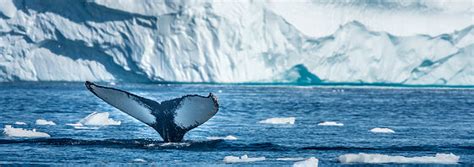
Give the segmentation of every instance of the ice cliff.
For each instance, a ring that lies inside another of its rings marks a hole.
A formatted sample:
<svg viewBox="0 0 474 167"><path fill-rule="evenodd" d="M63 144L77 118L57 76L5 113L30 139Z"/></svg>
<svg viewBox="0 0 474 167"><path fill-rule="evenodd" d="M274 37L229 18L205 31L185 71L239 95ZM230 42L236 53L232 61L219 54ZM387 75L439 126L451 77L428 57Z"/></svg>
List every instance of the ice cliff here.
<svg viewBox="0 0 474 167"><path fill-rule="evenodd" d="M306 18L303 14L295 21L295 14L284 13L281 6L288 2L273 3L269 1L202 1L92 0L63 1L59 0L0 0L0 81L82 81L86 80L99 81L144 82L154 81L234 83L257 82L280 83L316 83L320 82L417 84L454 85L474 85L474 28L472 18L472 6L466 10L450 9L447 15L459 15L457 23L464 27L442 26L447 32L435 35L424 35L420 32L407 35L380 28L375 21L352 21L342 20L329 34L324 22L320 22L318 26L301 24L301 18L311 21L310 13ZM327 1L324 5L337 11L348 12L339 3ZM312 33L306 33L308 29L323 29L327 35L317 36ZM444 9L429 10L422 8L424 13L434 13ZM471 16L470 23L462 20L466 15ZM355 3L350 8L361 8L361 4ZM392 10L393 16L385 19L393 19L398 12ZM335 25L333 17L327 24ZM360 11L355 19L362 18ZM304 1L316 6L321 4ZM422 6L415 2L414 8ZM439 24L445 23L439 19Z"/></svg>

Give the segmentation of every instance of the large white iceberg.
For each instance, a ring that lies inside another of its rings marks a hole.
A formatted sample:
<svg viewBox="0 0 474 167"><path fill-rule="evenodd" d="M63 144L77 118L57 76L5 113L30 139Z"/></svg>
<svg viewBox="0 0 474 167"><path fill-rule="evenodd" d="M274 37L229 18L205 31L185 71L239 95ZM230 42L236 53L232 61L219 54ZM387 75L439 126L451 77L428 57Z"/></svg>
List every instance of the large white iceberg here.
<svg viewBox="0 0 474 167"><path fill-rule="evenodd" d="M0 8L0 72L0 81L81 81L85 80L102 81L155 81L233 83L251 82L284 83L309 83L330 82L459 85L474 85L474 72L472 54L474 50L472 10L464 8L469 0L445 4L434 2L426 5L423 1L366 2L314 1L301 2L245 1L226 2L216 1L158 1L106 0L55 2L51 1L18 1L4 0ZM307 30L319 31L314 33Z"/></svg>
<svg viewBox="0 0 474 167"><path fill-rule="evenodd" d="M400 163L423 164L457 164L460 157L453 154L452 153L448 154L438 153L434 156L407 157L403 156L394 156L379 154L370 154L361 153L357 154L345 154L338 157L338 160L342 163L372 163L370 164L379 163Z"/></svg>
<svg viewBox="0 0 474 167"><path fill-rule="evenodd" d="M48 134L43 132L36 131L36 129L29 130L21 128L15 128L10 125L5 125L4 130L3 128L5 136L16 137L34 138L41 137L52 137Z"/></svg>

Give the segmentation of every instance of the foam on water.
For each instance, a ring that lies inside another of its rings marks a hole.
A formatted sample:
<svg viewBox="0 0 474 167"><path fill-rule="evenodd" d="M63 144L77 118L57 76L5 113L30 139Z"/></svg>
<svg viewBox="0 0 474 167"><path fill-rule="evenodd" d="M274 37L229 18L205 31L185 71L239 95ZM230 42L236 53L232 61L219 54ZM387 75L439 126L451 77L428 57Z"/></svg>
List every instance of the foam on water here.
<svg viewBox="0 0 474 167"><path fill-rule="evenodd" d="M389 128L374 128L370 130L370 132L375 133L395 133L395 131Z"/></svg>
<svg viewBox="0 0 474 167"><path fill-rule="evenodd" d="M249 157L246 155L244 155L239 157L237 156L228 156L224 157L223 161L226 163L234 163L251 162L262 161L266 159L265 157Z"/></svg>
<svg viewBox="0 0 474 167"><path fill-rule="evenodd" d="M10 125L5 125L4 129L4 133L6 136L15 137L25 137L29 138L42 137L52 137L48 134L43 132L37 132L36 129L28 130L20 128L15 128Z"/></svg>
<svg viewBox="0 0 474 167"><path fill-rule="evenodd" d="M238 138L234 136L230 135L224 137L212 136L206 138L209 140L237 140Z"/></svg>
<svg viewBox="0 0 474 167"><path fill-rule="evenodd" d="M50 121L43 119L37 119L35 123L37 125L55 125L57 124L52 121Z"/></svg>
<svg viewBox="0 0 474 167"><path fill-rule="evenodd" d="M294 124L296 119L295 117L277 117L275 118L271 118L260 121L259 122L259 123L268 124Z"/></svg>
<svg viewBox="0 0 474 167"><path fill-rule="evenodd" d="M345 154L338 157L338 160L342 163L369 163L373 164L378 163L402 163L425 164L429 163L442 164L457 164L461 156L457 156L451 153L449 154L438 153L434 156L409 157L401 156L394 156L379 154L370 154L360 153L358 154Z"/></svg>
<svg viewBox="0 0 474 167"><path fill-rule="evenodd" d="M316 167L318 166L319 160L318 159L314 157L311 157L307 159L302 161L295 162L293 165L293 167Z"/></svg>
<svg viewBox="0 0 474 167"><path fill-rule="evenodd" d="M317 124L319 125L317 126L345 126L343 125L345 124L332 121L325 121Z"/></svg>
<svg viewBox="0 0 474 167"><path fill-rule="evenodd" d="M188 147L192 144L183 142L176 143L174 142L166 142L168 143L163 143L159 145L162 147L174 147L178 148L183 147ZM150 147L152 147L151 145Z"/></svg>

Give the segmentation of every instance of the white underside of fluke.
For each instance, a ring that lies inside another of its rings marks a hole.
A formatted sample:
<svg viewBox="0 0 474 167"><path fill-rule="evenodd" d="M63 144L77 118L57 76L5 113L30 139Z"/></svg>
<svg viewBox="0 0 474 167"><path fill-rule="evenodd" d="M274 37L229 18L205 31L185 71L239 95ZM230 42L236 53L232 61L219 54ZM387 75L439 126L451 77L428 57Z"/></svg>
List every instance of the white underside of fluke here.
<svg viewBox="0 0 474 167"><path fill-rule="evenodd" d="M179 126L184 129L189 129L187 128L195 127L202 124L208 120L217 113L217 108L214 104L213 99L208 97L194 96L186 96L180 103L180 107L175 111L176 113L174 119L175 124Z"/></svg>
<svg viewBox="0 0 474 167"><path fill-rule="evenodd" d="M95 94L102 99L111 105L117 108L135 118L149 125L156 123L156 117L150 113L153 111L138 100L136 97L130 95L125 92L114 89L99 87L94 85L90 85L90 87Z"/></svg>

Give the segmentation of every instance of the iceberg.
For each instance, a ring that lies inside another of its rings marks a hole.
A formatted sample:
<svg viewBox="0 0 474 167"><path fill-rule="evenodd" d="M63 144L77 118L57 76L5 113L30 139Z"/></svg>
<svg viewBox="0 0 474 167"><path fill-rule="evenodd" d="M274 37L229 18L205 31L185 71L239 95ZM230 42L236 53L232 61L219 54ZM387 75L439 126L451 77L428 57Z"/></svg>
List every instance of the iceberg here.
<svg viewBox="0 0 474 167"><path fill-rule="evenodd" d="M266 124L294 124L296 119L295 117L277 117L275 118L271 118L260 121L259 122L259 123Z"/></svg>
<svg viewBox="0 0 474 167"><path fill-rule="evenodd" d="M249 157L246 155L244 155L239 157L237 156L228 156L224 157L224 160L222 160L226 163L234 163L251 162L261 161L265 160L265 157Z"/></svg>
<svg viewBox="0 0 474 167"><path fill-rule="evenodd" d="M42 137L52 137L48 134L43 132L39 132L35 130L37 129L28 130L20 128L15 128L10 125L5 125L4 129L4 133L6 136L15 137L35 138Z"/></svg>
<svg viewBox="0 0 474 167"><path fill-rule="evenodd" d="M375 133L395 133L395 131L389 128L374 128L370 130L370 132Z"/></svg>
<svg viewBox="0 0 474 167"><path fill-rule="evenodd" d="M37 119L35 123L37 125L55 125L57 124L52 121L50 121L42 119Z"/></svg>
<svg viewBox="0 0 474 167"><path fill-rule="evenodd" d="M398 156L394 156L379 154L370 154L360 153L358 154L345 154L338 157L338 160L342 163L369 163L373 164L384 163L401 163L406 164L404 163L417 164L457 164L460 157L453 154L452 153L448 154L437 153L435 156L428 156L412 157Z"/></svg>
<svg viewBox="0 0 474 167"><path fill-rule="evenodd" d="M126 82L195 82L218 83L280 83L303 84L338 83L422 85L474 85L474 72L472 54L474 50L473 26L471 21L472 11L463 4L470 4L470 0L463 0L451 3L418 4L395 1L390 3L361 1L354 2L320 1L286 3L274 1L241 1L233 2L207 1L158 1L154 2L125 0L118 1L104 0L78 0L70 2L42 1L20 1L4 0L0 9L0 73L0 82L31 81L102 81L111 83ZM290 12L294 10L306 12ZM415 13L413 17L406 16Z"/></svg>
<svg viewBox="0 0 474 167"><path fill-rule="evenodd" d="M295 162L293 165L293 167L318 167L319 160L318 159L314 157L311 157L307 159L302 161Z"/></svg>

